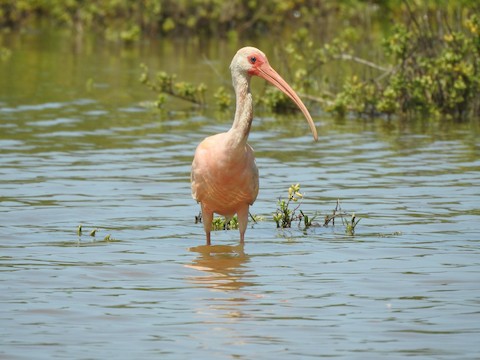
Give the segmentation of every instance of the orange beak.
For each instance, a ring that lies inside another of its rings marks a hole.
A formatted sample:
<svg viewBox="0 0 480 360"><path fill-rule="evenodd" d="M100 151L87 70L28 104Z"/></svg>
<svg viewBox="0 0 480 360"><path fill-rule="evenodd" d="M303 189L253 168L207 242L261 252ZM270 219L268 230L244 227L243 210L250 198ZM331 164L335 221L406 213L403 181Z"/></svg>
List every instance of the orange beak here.
<svg viewBox="0 0 480 360"><path fill-rule="evenodd" d="M275 86L279 89L295 102L295 103L300 109L304 115L309 125L315 141L319 140L318 139L317 131L314 123L308 110L299 97L296 93L282 77L266 62L256 68L257 70L254 74L269 82Z"/></svg>

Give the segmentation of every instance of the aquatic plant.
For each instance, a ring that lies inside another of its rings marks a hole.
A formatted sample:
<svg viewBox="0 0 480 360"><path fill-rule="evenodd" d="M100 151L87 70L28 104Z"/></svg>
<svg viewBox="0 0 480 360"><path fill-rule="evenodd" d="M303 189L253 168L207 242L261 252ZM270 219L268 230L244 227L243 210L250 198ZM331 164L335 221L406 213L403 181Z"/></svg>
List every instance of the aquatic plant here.
<svg viewBox="0 0 480 360"><path fill-rule="evenodd" d="M288 195L287 200L280 198L277 203L278 206L276 212L272 215L278 229L279 228L291 228L293 221L299 221L298 225L299 227L303 225L303 231L313 226L320 226L320 224L314 222L314 219L318 217L319 213L317 211L312 215L305 214L303 210L300 209L301 203L300 201L294 208L290 208L291 202L296 202L300 199L304 199L304 195L300 191L300 184L292 184L288 190ZM335 219L340 217L345 228L346 235L354 235L356 226L361 219L356 217L355 213L351 214L344 212L341 208L339 199L337 200L336 205L331 214L325 216L323 226L335 225ZM350 217L350 221L345 220L345 218Z"/></svg>
<svg viewBox="0 0 480 360"><path fill-rule="evenodd" d="M238 229L238 219L236 215L234 215L231 219L227 219L223 217L215 217L212 221L212 229L213 231L220 230L229 230Z"/></svg>
<svg viewBox="0 0 480 360"><path fill-rule="evenodd" d="M277 209L273 215L273 219L277 227L282 229L291 228L293 223L298 221L298 227L303 227L303 231L313 227L322 225L314 221L319 215L318 211L311 215L306 214L300 207L304 196L300 191L300 183L290 185L288 189L288 197L285 199L279 198L277 202ZM335 218L341 218L347 235L354 235L356 226L361 219L356 217L355 213L350 214L342 210L338 199L332 213L325 216L323 226L335 225ZM216 217L212 220L212 231L223 230L229 230L238 229L238 220L236 214L232 218ZM265 219L259 216L250 214L250 217L254 223ZM201 211L195 218L195 223L202 223ZM345 220L345 218L350 218L350 220Z"/></svg>
<svg viewBox="0 0 480 360"><path fill-rule="evenodd" d="M151 79L148 68L145 64L141 64L140 66L142 70L140 77L140 82L152 90L157 93L157 99L155 103L156 107L160 108L164 105L167 95L192 103L199 106L205 106L205 93L207 89L206 85L202 83L195 85L188 82L180 82L176 81L176 74L169 74L163 71L160 71L156 73L153 79Z"/></svg>
<svg viewBox="0 0 480 360"><path fill-rule="evenodd" d="M306 96L310 100L319 102L325 110L341 116L351 113L360 116L398 115L404 117L423 115L461 119L469 115L480 115L480 17L476 14L471 14L454 29L450 25L446 14L433 25L423 18L424 11L411 9L408 1L404 1L408 10L406 23L396 25L390 34L383 37L384 58L389 62L381 65L353 55L354 51L352 47L354 41L348 28L328 44L318 45L307 30L302 27L294 33L285 50L294 61L288 67L296 69L294 76L297 88L306 93L316 92L315 96ZM342 79L334 79L320 76L327 63L349 60L369 69L371 71L359 71ZM271 94L267 91L264 103L274 111L280 110L285 99L279 94Z"/></svg>
<svg viewBox="0 0 480 360"><path fill-rule="evenodd" d="M275 221L277 228L290 228L294 220L300 219L296 212L300 208L300 203L296 204L298 205L292 209L290 207L291 202L297 202L298 200L303 198L303 195L300 191L300 184L297 183L290 186L288 190L288 196L286 200L281 198L278 199L277 206L278 206L276 211L273 215L273 220Z"/></svg>
<svg viewBox="0 0 480 360"><path fill-rule="evenodd" d="M350 28L345 29L341 34L330 42L319 46L312 40L310 32L305 28L298 29L292 36L292 41L283 49L288 55L285 61L288 68L293 69L294 87L299 90L304 98L317 103L325 110L341 117L351 113L357 116L389 116L412 117L423 115L430 117L462 119L469 115L480 115L480 17L475 14L466 19L459 30L453 31L445 24L446 29L442 37L435 34L425 25L418 24L415 14L411 14L412 18L409 25L396 25L391 34L383 38L384 57L390 60L389 64L381 65L354 55L350 44L355 40ZM150 80L146 66L142 65L143 72L140 80L150 88L158 93L157 106L165 104L166 94L203 106L206 102L206 86L202 84L197 85L176 81L176 76L162 72L157 73L154 80ZM319 76L326 64L340 61L350 61L370 69L340 79L332 79ZM291 101L283 94L269 86L258 102L275 113L285 113L293 109ZM213 96L220 109L227 109L232 105L231 97L224 87L220 87Z"/></svg>
<svg viewBox="0 0 480 360"><path fill-rule="evenodd" d="M77 231L78 240L80 241L83 231L83 225L81 224L77 226ZM113 242L117 241L116 239L111 236L111 234L107 234L103 239L104 242ZM89 236L95 238L97 234L98 229L96 227L88 232Z"/></svg>
<svg viewBox="0 0 480 360"><path fill-rule="evenodd" d="M451 118L462 119L469 115L480 115L480 18L472 1L464 0L461 8L452 2L405 1L373 5L359 1L345 3L328 1L307 6L302 1L292 1L279 7L266 0L261 7L254 2L231 5L210 4L211 15L205 15L201 9L207 4L199 0L198 8L188 19L186 27L191 30L204 21L195 17L212 16L211 20L227 8L242 9L246 11L238 16L254 11L256 21L264 21L264 26L272 30L285 19L280 17L291 11L299 16L286 23L293 28L274 51L288 55L281 57L294 86L305 99L318 103L321 108L338 116L353 114L357 116L384 116L415 117L422 114L424 118ZM175 75L159 72L154 80L150 80L147 69L143 67L142 82L158 93L156 106L164 106L167 94L196 104L205 105L206 87L202 84L197 85L175 81ZM275 113L289 112L293 105L288 98L270 87L266 90L259 102ZM342 16L350 22L326 42L318 35L318 16L331 17ZM387 16L397 19L394 26L386 26L383 32L359 34L359 23L364 21L356 10L374 17L369 20L378 22ZM161 23L163 31L169 33L179 32L183 20L170 13ZM356 45L362 41L374 41L373 47L377 50L375 59L367 59L356 54L361 48ZM216 103L222 110L230 107L232 102L225 88L221 87L212 95ZM340 62L349 70L328 74ZM159 17L179 4L157 9ZM187 5L182 8L187 14L194 9ZM269 8L271 12L269 17L263 12Z"/></svg>
<svg viewBox="0 0 480 360"><path fill-rule="evenodd" d="M301 216L299 218L301 221L303 218L304 228L305 229L307 229L312 226L316 224L312 222L317 216L318 214L316 213L312 216L306 215L301 209L300 212Z"/></svg>
<svg viewBox="0 0 480 360"><path fill-rule="evenodd" d="M212 221L212 231L225 230L238 230L238 218L235 214L232 218L228 219L224 217L214 217ZM258 215L253 215L249 213L250 219L255 223L259 222L264 220L264 218ZM195 218L195 223L202 223L202 213L200 212Z"/></svg>
<svg viewBox="0 0 480 360"><path fill-rule="evenodd" d="M229 108L232 104L232 98L229 92L222 86L220 86L214 94L214 98L216 102L216 104L220 109L221 110L225 110Z"/></svg>
<svg viewBox="0 0 480 360"><path fill-rule="evenodd" d="M108 234L104 237L103 241L108 242L117 240L115 239L113 237L112 238L110 234Z"/></svg>
<svg viewBox="0 0 480 360"><path fill-rule="evenodd" d="M310 1L298 0L280 1L276 0L252 1L235 0L227 1L195 0L197 1L149 0L92 0L87 2L71 0L38 0L34 1L2 0L0 4L0 25L4 28L19 28L27 25L31 26L40 23L42 19L47 19L50 24L70 28L80 34L87 30L95 30L110 40L131 42L140 40L141 34L152 35L189 37L194 36L208 36L233 37L239 34L260 35L269 30L272 34L305 21L310 22L326 13L349 15L349 8L332 0L322 1ZM354 2L358 6L368 7L358 0Z"/></svg>
<svg viewBox="0 0 480 360"><path fill-rule="evenodd" d="M356 219L355 213L353 213L350 220L346 220L343 216L342 219L342 223L343 223L345 227L345 231L347 235L349 235L353 236L355 233L355 229L358 223L361 219Z"/></svg>
<svg viewBox="0 0 480 360"><path fill-rule="evenodd" d="M225 1L198 0L193 2L164 0L159 1L97 0L86 2L67 0L50 1L44 0L31 1L3 0L0 4L0 25L4 34L11 30L42 26L47 18L49 25L70 29L78 36L92 29L109 40L130 44L149 36L160 37L205 38L244 39L268 33L274 43L273 52L289 54L283 57L286 72L303 98L316 103L324 110L339 116L350 114L361 116L386 116L463 119L471 115L480 115L480 10L477 0L447 1L408 0L396 1L363 1L305 0ZM174 74L160 72L151 79L145 66L141 81L157 93L156 106L163 107L168 95L203 106L207 89L204 85L178 81ZM281 94L268 87L263 98L264 106L275 112L290 111L291 103ZM225 90L221 88L210 94L221 109L229 108L231 102ZM13 52L0 42L0 62L8 60ZM346 65L347 71L329 73L329 69ZM364 49L375 49L374 55Z"/></svg>

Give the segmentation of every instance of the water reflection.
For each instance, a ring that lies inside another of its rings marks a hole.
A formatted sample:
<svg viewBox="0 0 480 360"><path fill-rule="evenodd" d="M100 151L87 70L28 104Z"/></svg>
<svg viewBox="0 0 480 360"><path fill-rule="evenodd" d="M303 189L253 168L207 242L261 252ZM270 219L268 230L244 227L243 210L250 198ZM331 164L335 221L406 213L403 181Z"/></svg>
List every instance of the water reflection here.
<svg viewBox="0 0 480 360"><path fill-rule="evenodd" d="M255 284L251 281L245 280L252 277L248 269L245 265L250 261L250 256L245 253L243 244L233 246L225 245L199 246L190 248L189 251L199 254L193 261L191 265L186 266L200 271L203 273L188 279L195 284L201 284L216 290L230 291L231 290L238 290L246 286L251 286Z"/></svg>

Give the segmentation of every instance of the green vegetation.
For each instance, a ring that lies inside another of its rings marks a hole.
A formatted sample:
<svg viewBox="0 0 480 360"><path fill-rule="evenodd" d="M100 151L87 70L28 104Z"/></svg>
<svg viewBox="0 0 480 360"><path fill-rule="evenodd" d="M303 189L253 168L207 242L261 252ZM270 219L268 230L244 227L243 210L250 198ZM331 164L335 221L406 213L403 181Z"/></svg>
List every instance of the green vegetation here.
<svg viewBox="0 0 480 360"><path fill-rule="evenodd" d="M335 218L341 218L345 229L345 234L353 236L355 233L355 229L360 219L356 217L355 213L351 214L345 212L341 209L339 200L337 200L336 206L331 213L325 216L323 225L313 221L319 216L318 212L310 216L306 214L300 209L302 200L304 196L300 191L300 183L290 185L288 192L288 197L285 199L279 198L277 204L277 209L273 215L273 219L276 223L276 227L282 229L291 228L293 223L298 221L298 227L305 231L311 227L317 227L322 226L326 227L330 225L335 226ZM238 220L236 215L231 218L227 219L223 217L215 217L212 221L212 231L225 230L233 230L238 229ZM249 214L254 223L265 220L261 216ZM200 211L199 216L195 216L195 223L202 223L202 215ZM295 204L294 208L291 204ZM350 220L345 219L350 217Z"/></svg>
<svg viewBox="0 0 480 360"><path fill-rule="evenodd" d="M11 50L5 47L0 46L0 62L5 61L7 61L11 56Z"/></svg>
<svg viewBox="0 0 480 360"><path fill-rule="evenodd" d="M291 202L297 202L298 200L303 198L303 194L300 191L300 184L296 184L290 186L288 190L288 197L286 200L282 199L278 199L278 207L276 211L273 216L274 221L276 222L277 228L290 228L293 221L300 219L296 212L299 209L300 205L299 203L295 208L291 209L290 206Z"/></svg>
<svg viewBox="0 0 480 360"><path fill-rule="evenodd" d="M76 231L78 238L79 243L80 241L82 236L83 226L82 224L81 224L77 226L77 231ZM103 242L113 242L118 241L114 238L109 234L108 234L103 238ZM95 228L90 231L89 232L89 236L93 238L95 238L97 234L98 229L96 228Z"/></svg>
<svg viewBox="0 0 480 360"><path fill-rule="evenodd" d="M217 36L228 37L261 35L269 30L275 33L304 24L314 25L318 19L334 15L349 17L355 12L353 8L361 9L372 5L357 1L283 0L246 1L240 0L223 1L212 0L91 0L87 2L80 0L1 0L0 5L0 25L4 28L18 29L34 25L43 20L56 25L70 28L78 33L88 30L93 30L104 34L107 39L130 42L139 40L141 35L182 36Z"/></svg>
<svg viewBox="0 0 480 360"><path fill-rule="evenodd" d="M303 231L313 226L320 226L320 224L312 221L319 216L318 211L312 216L307 215L300 209L301 201L305 196L300 192L300 184L297 183L290 186L288 190L288 196L287 200L280 198L277 204L278 206L276 211L273 215L273 220L275 221L277 228L291 228L294 221L298 221L299 228L303 225ZM325 228L330 224L334 227L336 218L340 217L345 228L345 233L352 236L354 235L356 226L360 220L360 218L356 218L355 213L350 214L341 210L340 203L338 199L336 205L331 215L326 215L323 225ZM291 208L290 206L292 202L297 203L295 207ZM345 220L346 217L350 217L350 220Z"/></svg>
<svg viewBox="0 0 480 360"><path fill-rule="evenodd" d="M326 109L342 116L349 112L359 115L376 116L382 114L389 115L414 116L418 114L436 117L445 116L459 119L472 114L480 114L480 18L475 14L465 20L463 27L456 31L450 29L443 34L433 34L427 24L417 22L416 18L412 19L412 26L400 25L395 27L392 34L383 39L383 46L391 62L386 66L380 66L343 53L341 49L329 55L334 59L340 58L361 61L367 66L376 68L381 74L365 76L361 79L356 75L346 79L340 91L331 100L323 98L324 102L330 101Z"/></svg>
<svg viewBox="0 0 480 360"><path fill-rule="evenodd" d="M212 231L225 230L234 230L238 229L239 224L238 223L238 218L235 214L232 218L218 217L214 217L212 221ZM263 218L261 216L249 214L252 221L256 223L259 221L263 221ZM198 216L195 216L195 223L202 223L202 213L200 212Z"/></svg>
<svg viewBox="0 0 480 360"><path fill-rule="evenodd" d="M281 60L282 70L302 97L323 110L339 116L353 115L363 117L409 117L462 119L480 114L480 4L475 0L446 1L416 0L391 1L341 0L305 0L225 1L203 0L188 1L160 0L94 0L86 2L78 0L3 0L0 4L0 24L4 32L49 24L69 29L78 37L87 31L96 31L106 39L132 45L147 36L197 39L217 37L241 43L268 35L274 45L273 54ZM151 81L147 68L143 67L142 82L157 93L156 106L164 106L168 94L202 106L212 97L222 110L234 105L226 88L213 89L209 94L203 85L176 81L175 75L159 71ZM268 88L262 99L263 106L275 112L286 112L292 107L292 103L276 90ZM10 51L0 43L0 61L10 58Z"/></svg>
<svg viewBox="0 0 480 360"><path fill-rule="evenodd" d="M347 235L351 235L353 236L355 232L355 229L360 219L356 219L355 213L353 213L351 217L350 221L346 220L342 216L342 221L345 227L345 231Z"/></svg>
<svg viewBox="0 0 480 360"><path fill-rule="evenodd" d="M144 84L149 88L158 94L157 99L154 104L159 108L163 107L166 100L166 95L168 95L190 102L196 105L203 106L205 103L205 94L207 87L203 83L196 85L186 82L176 82L176 74L168 74L162 71L157 72L153 80L150 77L148 66L141 64L142 73L140 77L140 82Z"/></svg>
<svg viewBox="0 0 480 360"><path fill-rule="evenodd" d="M341 117L351 114L361 117L390 116L463 119L467 117L480 115L480 17L474 10L474 6L460 9L450 4L439 2L435 4L421 1L402 1L395 9L402 14L404 20L378 35L376 47L380 53L376 59L358 57L356 43L361 40L354 26L347 27L327 43L319 41L310 24L305 24L292 32L284 46L278 48L294 86L306 99L319 104L322 109ZM276 113L289 111L293 106L290 100L270 86L259 100L267 108ZM229 108L233 102L223 87L214 92L214 100L221 109ZM330 71L338 63L346 69L340 74ZM190 95L202 92L190 84ZM394 10L389 15L396 16Z"/></svg>
<svg viewBox="0 0 480 360"><path fill-rule="evenodd" d="M238 229L238 219L236 215L231 218L232 219L228 219L221 217L215 217L212 221L212 230L214 231L221 230L225 230Z"/></svg>

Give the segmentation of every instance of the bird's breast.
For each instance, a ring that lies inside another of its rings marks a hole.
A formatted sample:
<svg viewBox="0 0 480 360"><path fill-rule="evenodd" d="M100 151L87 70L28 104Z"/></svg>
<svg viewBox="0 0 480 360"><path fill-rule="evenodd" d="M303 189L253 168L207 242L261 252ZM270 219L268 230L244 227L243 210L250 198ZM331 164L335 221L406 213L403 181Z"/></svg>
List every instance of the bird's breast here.
<svg viewBox="0 0 480 360"><path fill-rule="evenodd" d="M215 137L208 138L199 145L196 151L192 166L192 195L195 199L215 212L225 215L233 214L239 204L250 204L254 202L257 196L259 187L258 172L255 162L253 151L248 144L241 149L234 149L230 148Z"/></svg>

